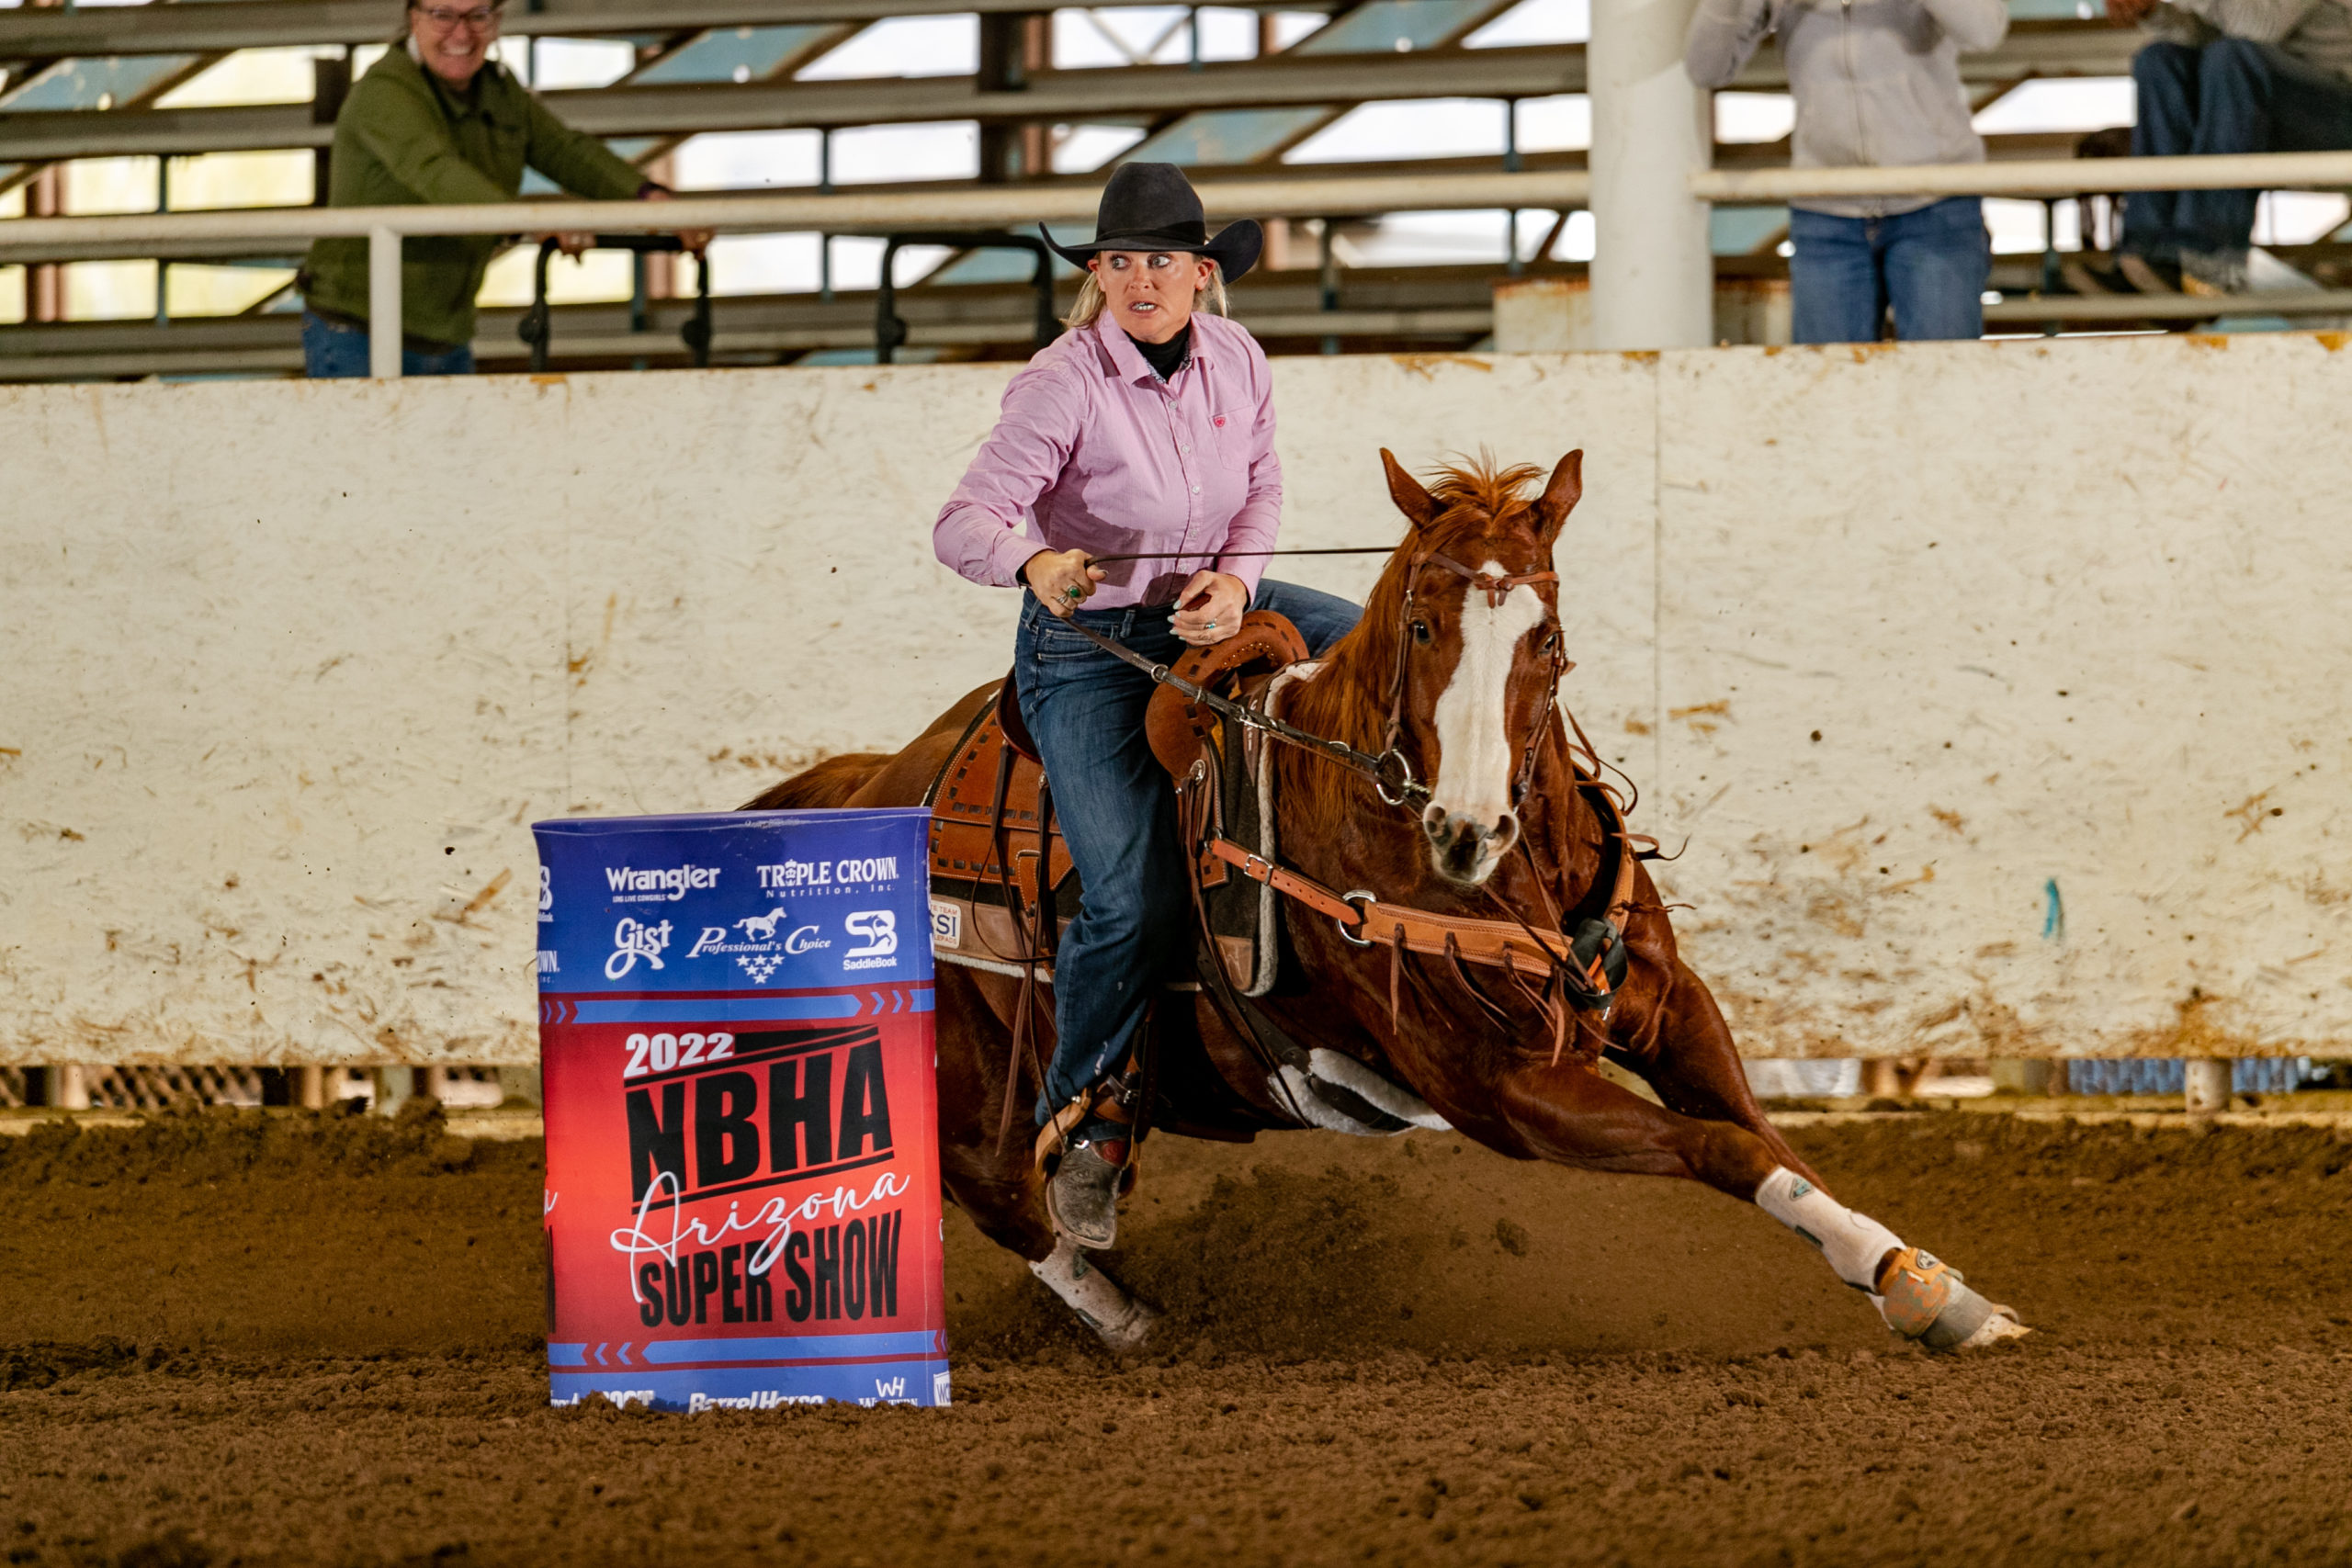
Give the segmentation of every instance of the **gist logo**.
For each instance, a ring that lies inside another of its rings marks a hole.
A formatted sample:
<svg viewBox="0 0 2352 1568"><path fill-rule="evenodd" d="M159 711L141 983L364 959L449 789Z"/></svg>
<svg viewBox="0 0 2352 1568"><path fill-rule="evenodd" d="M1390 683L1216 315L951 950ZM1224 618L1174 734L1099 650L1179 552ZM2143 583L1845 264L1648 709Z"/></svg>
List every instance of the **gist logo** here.
<svg viewBox="0 0 2352 1568"><path fill-rule="evenodd" d="M664 966L660 954L669 947L673 930L671 923L665 919L656 926L648 926L632 918L624 918L616 923L614 938L615 950L603 967L606 979L617 981L631 973L639 958L645 960L654 971L662 970Z"/></svg>
<svg viewBox="0 0 2352 1568"><path fill-rule="evenodd" d="M714 889L718 884L720 868L689 864L660 869L640 869L628 866L605 868L612 902L677 901L692 891Z"/></svg>
<svg viewBox="0 0 2352 1568"><path fill-rule="evenodd" d="M863 939L864 945L845 949L843 955L843 968L848 971L897 966L898 938L895 927L895 911L886 910L854 911L845 917L842 927L850 936Z"/></svg>

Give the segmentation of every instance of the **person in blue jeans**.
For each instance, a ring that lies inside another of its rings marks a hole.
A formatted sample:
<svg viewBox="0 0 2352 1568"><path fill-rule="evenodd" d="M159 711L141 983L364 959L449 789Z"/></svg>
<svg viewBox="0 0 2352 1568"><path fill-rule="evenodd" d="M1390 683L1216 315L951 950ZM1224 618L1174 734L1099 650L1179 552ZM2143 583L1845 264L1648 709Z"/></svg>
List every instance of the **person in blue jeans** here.
<svg viewBox="0 0 2352 1568"><path fill-rule="evenodd" d="M1982 162L1985 148L1973 127L1957 65L1960 51L1990 50L2004 38L2009 18L2005 0L1700 0L1686 38L1685 71L1702 88L1728 87L1768 36L1778 35L1796 109L1791 160L1794 167L1893 166ZM1901 340L1973 338L1982 333L1982 299L1989 276L1989 246L1978 198L1920 196L1811 199L1796 205L1791 220L1792 337L1800 344L1877 341L1889 321Z"/></svg>
<svg viewBox="0 0 2352 1568"><path fill-rule="evenodd" d="M1245 220L1210 236L1200 198L1177 165L1133 162L1116 169L1104 190L1091 243L1053 248L1087 272L1064 333L1007 384L999 419L933 525L938 558L972 582L1023 591L1014 649L1014 695L1050 781L1054 808L1081 885L1080 907L1054 957L1055 1043L1036 1106L1048 1219L1069 1247L1101 1249L1115 1241L1117 1189L1132 1153L1132 1110L1115 1082L1139 1044L1150 1002L1194 952L1170 780L1151 752L1143 724L1155 682L1081 634L1085 626L1162 664L1233 637L1252 607L1288 615L1313 650L1327 649L1356 623L1356 605L1261 576L1277 545L1283 497L1270 364L1247 330L1224 317L1224 285L1252 266L1263 243L1260 225Z"/></svg>
<svg viewBox="0 0 2352 1568"><path fill-rule="evenodd" d="M2107 14L2116 23L2144 21L2158 35L2132 62L2138 103L2131 150L2135 157L2352 149L2352 11L2336 0L2179 0L2163 6L2152 0L2108 0ZM2214 296L2243 293L2259 191L2253 189L2132 192L2126 197L2117 267L2130 287L2144 292L2185 291Z"/></svg>
<svg viewBox="0 0 2352 1568"><path fill-rule="evenodd" d="M305 310L302 317L302 340L306 375L311 378L354 378L370 377L370 333L362 326L326 319L314 311ZM424 351L404 344L401 358L403 377L471 375L475 368L474 354L469 344L436 351Z"/></svg>
<svg viewBox="0 0 2352 1568"><path fill-rule="evenodd" d="M1850 217L1795 209L1791 215L1792 340L1800 344L1877 341L1891 310L1895 336L1904 340L1971 339L1983 335L1982 297L1989 276L1989 243L1978 197L1954 197L1884 217Z"/></svg>
<svg viewBox="0 0 2352 1568"><path fill-rule="evenodd" d="M1050 615L1032 592L1024 594L1015 645L1014 675L1021 715L1042 757L1086 758L1085 765L1050 772L1053 806L1084 890L1084 919L1072 925L1057 959L1057 973L1088 976L1095 953L1117 954L1117 971L1102 973L1096 986L1057 993L1057 1032L1078 1049L1057 1051L1048 1067L1043 1107L1057 1109L1123 1067L1134 1044L1132 1021L1139 1001L1169 976L1164 968L1191 953L1190 908L1170 778L1145 739L1145 716L1157 682ZM1278 581L1261 581L1249 601L1250 609L1277 612L1293 621L1311 651L1319 657L1356 626L1362 606L1330 594ZM1173 665L1188 649L1174 626L1175 605L1075 611L1068 617L1158 662Z"/></svg>

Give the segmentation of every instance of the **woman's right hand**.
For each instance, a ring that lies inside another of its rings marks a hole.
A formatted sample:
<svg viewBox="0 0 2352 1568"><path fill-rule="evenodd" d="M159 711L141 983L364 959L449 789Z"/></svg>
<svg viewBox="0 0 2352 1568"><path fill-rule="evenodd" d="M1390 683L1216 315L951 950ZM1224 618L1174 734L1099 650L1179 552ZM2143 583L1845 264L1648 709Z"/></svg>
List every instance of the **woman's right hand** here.
<svg viewBox="0 0 2352 1568"><path fill-rule="evenodd" d="M1086 551L1074 549L1067 552L1040 551L1024 563L1021 576L1046 608L1059 618L1069 619L1107 575L1102 569L1091 566Z"/></svg>

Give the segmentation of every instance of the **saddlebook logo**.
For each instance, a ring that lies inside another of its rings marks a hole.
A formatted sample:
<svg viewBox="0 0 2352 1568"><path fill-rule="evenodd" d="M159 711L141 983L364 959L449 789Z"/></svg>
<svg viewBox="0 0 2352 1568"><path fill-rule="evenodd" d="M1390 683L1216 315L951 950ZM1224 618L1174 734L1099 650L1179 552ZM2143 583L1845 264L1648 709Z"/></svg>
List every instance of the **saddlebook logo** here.
<svg viewBox="0 0 2352 1568"><path fill-rule="evenodd" d="M843 926L849 935L865 939L864 945L844 950L843 970L861 970L898 966L898 960L894 955L898 947L894 910L854 911L844 918Z"/></svg>

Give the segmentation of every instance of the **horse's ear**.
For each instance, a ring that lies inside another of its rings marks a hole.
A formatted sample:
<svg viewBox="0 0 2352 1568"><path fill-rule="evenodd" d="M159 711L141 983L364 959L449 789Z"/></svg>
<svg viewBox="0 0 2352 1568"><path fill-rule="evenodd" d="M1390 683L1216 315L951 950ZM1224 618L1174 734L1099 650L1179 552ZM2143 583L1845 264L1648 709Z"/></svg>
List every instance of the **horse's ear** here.
<svg viewBox="0 0 2352 1568"><path fill-rule="evenodd" d="M1417 529L1427 525L1439 514L1441 508L1426 488L1409 474L1388 449L1383 447L1380 452L1392 501Z"/></svg>
<svg viewBox="0 0 2352 1568"><path fill-rule="evenodd" d="M1547 550L1552 547L1566 519L1581 497L1581 467L1582 452L1580 448L1566 454L1555 468L1536 506L1541 542Z"/></svg>

